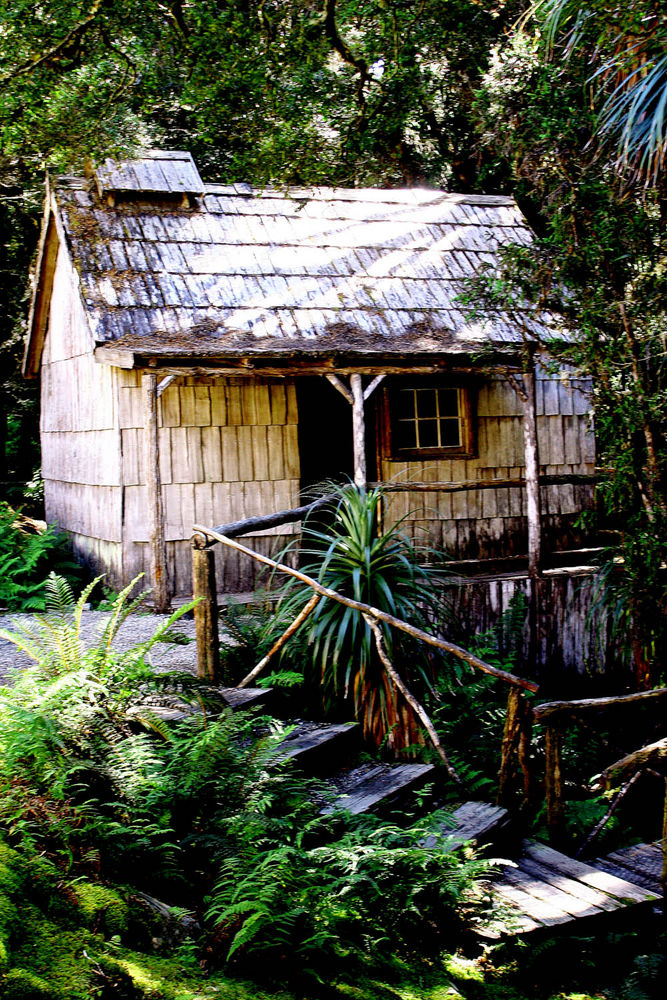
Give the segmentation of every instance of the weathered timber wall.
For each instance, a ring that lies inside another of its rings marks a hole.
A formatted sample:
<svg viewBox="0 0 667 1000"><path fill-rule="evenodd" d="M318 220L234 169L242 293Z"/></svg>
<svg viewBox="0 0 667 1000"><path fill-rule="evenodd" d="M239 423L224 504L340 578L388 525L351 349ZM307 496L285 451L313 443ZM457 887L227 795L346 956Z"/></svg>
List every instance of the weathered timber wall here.
<svg viewBox="0 0 667 1000"><path fill-rule="evenodd" d="M41 421L42 471L45 483L45 515L48 522L57 524L71 534L74 554L97 570L108 570L111 584L117 586L121 579L122 505L121 466L112 373L109 368L96 364L92 355L92 342L80 297L78 279L62 247L58 255L41 375Z"/></svg>
<svg viewBox="0 0 667 1000"><path fill-rule="evenodd" d="M557 677L564 671L581 673L603 671L606 665L607 637L590 624L593 578L590 572L574 570L547 575L540 579L538 585L539 605L538 624L537 663L533 665L523 659L530 676L539 675L542 682L548 684L552 676ZM468 580L446 586L453 618L462 636L486 631L496 626L516 595L520 593L527 597L528 581L526 575L494 579L485 578ZM527 658L529 646L527 623L522 634L522 655Z"/></svg>
<svg viewBox="0 0 667 1000"><path fill-rule="evenodd" d="M458 559L495 558L527 552L527 532L524 489L502 488L454 493L392 494L387 505L388 520L406 517L405 527L419 543L443 548ZM496 478L520 478L524 476L523 433L523 404L507 380L497 375L480 384L476 404L476 449L474 457L446 460L396 462L381 458L381 478L386 482L450 482ZM536 394L540 473L546 475L593 474L595 458L591 405L584 380L550 375L539 369ZM581 511L593 507L593 486L585 485L542 486L541 495L545 549L566 549L581 544L582 534L574 525Z"/></svg>
<svg viewBox="0 0 667 1000"><path fill-rule="evenodd" d="M158 411L160 464L165 520L169 582L172 593L181 596L192 593L190 541L193 523L212 525L298 505L299 475L296 398L293 382L227 378L181 377L170 384L160 396ZM126 578L148 570L148 526L144 484L143 403L140 372L116 370L124 495L124 571ZM257 565L217 546L216 554L219 589L242 592L253 588L257 575ZM291 525L252 536L252 543L268 554L282 548L299 529Z"/></svg>

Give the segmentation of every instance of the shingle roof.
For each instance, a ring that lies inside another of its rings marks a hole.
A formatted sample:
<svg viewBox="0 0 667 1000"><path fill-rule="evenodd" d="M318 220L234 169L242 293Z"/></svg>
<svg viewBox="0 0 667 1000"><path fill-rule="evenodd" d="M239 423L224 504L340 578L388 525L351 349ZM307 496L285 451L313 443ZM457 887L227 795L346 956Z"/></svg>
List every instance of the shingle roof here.
<svg viewBox="0 0 667 1000"><path fill-rule="evenodd" d="M247 185L207 186L190 210L145 199L108 207L87 184L73 180L62 182L54 189L96 343L182 355L209 357L312 355L328 352L400 355L478 350L483 343L508 347L521 342L527 330L536 337L551 336L548 315L524 312L521 325L513 315L498 313L484 321L469 321L457 297L466 290L464 279L497 262L497 249L511 243L530 243L530 233L514 200L505 197L456 195L434 190L318 189L254 190Z"/></svg>
<svg viewBox="0 0 667 1000"><path fill-rule="evenodd" d="M152 151L148 154L132 161L116 161L109 159L94 172L98 190L101 196L141 192L172 195L177 194L202 195L204 186L190 153L178 151Z"/></svg>

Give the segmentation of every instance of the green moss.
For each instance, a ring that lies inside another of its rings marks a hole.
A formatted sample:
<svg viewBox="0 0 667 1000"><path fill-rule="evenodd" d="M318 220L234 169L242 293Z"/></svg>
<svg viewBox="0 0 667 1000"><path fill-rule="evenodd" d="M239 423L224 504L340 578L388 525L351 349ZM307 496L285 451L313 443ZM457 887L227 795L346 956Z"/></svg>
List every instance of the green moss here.
<svg viewBox="0 0 667 1000"><path fill-rule="evenodd" d="M19 873L11 866L0 861L0 892L11 893L18 891L22 884L22 879Z"/></svg>
<svg viewBox="0 0 667 1000"><path fill-rule="evenodd" d="M75 882L70 887L76 898L76 904L85 926L108 935L121 935L126 931L128 923L128 906L119 893L106 886L89 882Z"/></svg>
<svg viewBox="0 0 667 1000"><path fill-rule="evenodd" d="M0 979L0 986L4 1000L52 1000L53 995L49 985L44 979L25 969L13 969Z"/></svg>
<svg viewBox="0 0 667 1000"><path fill-rule="evenodd" d="M21 907L21 930L16 936L18 944L11 955L12 969L5 979L18 971L36 977L48 985L50 1000L89 1000L92 974L91 964L83 954L85 949L88 953L95 948L95 940L87 930L68 931L45 918L43 913L33 906Z"/></svg>

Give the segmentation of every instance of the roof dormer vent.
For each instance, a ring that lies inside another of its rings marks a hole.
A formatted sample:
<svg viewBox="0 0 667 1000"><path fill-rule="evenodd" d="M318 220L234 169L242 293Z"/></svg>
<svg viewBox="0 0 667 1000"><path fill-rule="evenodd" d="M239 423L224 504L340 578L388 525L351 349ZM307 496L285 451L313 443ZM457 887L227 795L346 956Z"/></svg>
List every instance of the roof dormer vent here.
<svg viewBox="0 0 667 1000"><path fill-rule="evenodd" d="M123 161L106 160L94 173L100 197L112 207L121 201L177 202L184 206L191 205L195 197L203 194L204 186L190 153L182 151L158 151L150 150L135 159Z"/></svg>

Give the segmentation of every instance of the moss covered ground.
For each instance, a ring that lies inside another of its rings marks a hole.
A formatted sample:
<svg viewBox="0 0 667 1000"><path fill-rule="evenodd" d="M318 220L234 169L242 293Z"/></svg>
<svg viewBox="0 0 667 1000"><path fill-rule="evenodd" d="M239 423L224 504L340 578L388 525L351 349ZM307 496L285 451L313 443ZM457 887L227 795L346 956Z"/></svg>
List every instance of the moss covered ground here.
<svg viewBox="0 0 667 1000"><path fill-rule="evenodd" d="M202 1000L215 997L225 1000L604 1000L663 1000L667 993L667 964L664 959L665 937L655 919L642 929L600 938L555 938L536 942L516 942L488 952L476 947L468 954L448 955L432 963L402 961L375 971L370 958L367 973L346 980L344 969L335 985L312 980L295 991L267 988L201 967L186 941L167 955L157 953L161 943L147 938L147 950L129 947L137 933L130 890L119 890L81 878L67 883L47 860L36 856L29 860L0 841L0 997L4 1000Z"/></svg>

